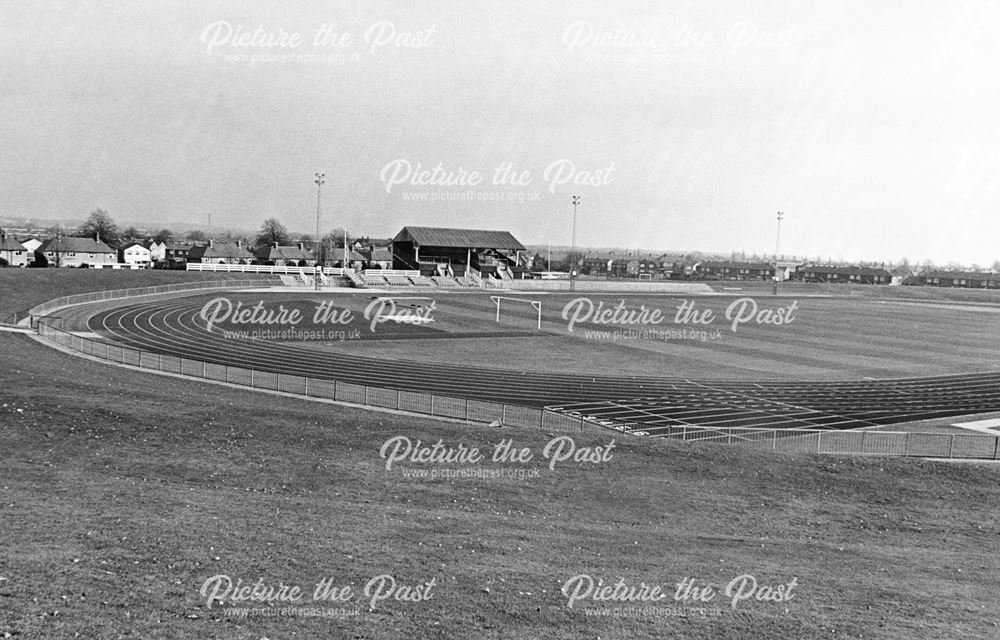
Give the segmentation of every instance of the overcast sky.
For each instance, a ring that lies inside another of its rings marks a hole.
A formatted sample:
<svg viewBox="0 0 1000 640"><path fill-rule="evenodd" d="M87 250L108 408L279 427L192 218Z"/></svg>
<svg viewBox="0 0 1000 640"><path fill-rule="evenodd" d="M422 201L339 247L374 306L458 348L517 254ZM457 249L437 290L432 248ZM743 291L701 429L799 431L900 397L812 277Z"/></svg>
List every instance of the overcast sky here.
<svg viewBox="0 0 1000 640"><path fill-rule="evenodd" d="M922 259L989 264L1000 257L1000 81L1000 4L989 1L922 1L590 2L266 2L4 2L0 10L0 98L3 102L0 215L82 219L93 207L105 207L118 221L199 222L256 229L266 217L277 217L295 231L313 232L316 219L315 171L324 172L322 229L345 225L354 233L390 237L404 225L509 229L524 243L570 244L574 195L579 195L577 244L773 253L777 210L785 211L780 251L812 257L879 260Z"/></svg>

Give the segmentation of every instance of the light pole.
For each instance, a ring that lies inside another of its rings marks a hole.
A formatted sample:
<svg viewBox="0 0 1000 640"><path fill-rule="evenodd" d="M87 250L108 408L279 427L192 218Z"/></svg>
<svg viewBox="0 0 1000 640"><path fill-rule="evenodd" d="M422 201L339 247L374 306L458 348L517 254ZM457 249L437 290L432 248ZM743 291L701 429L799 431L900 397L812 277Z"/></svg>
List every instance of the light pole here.
<svg viewBox="0 0 1000 640"><path fill-rule="evenodd" d="M320 238L320 227L321 205L321 187L325 182L325 173L315 173L315 179L314 181L317 186L317 202L316 225L316 241L317 261L319 260Z"/></svg>
<svg viewBox="0 0 1000 640"><path fill-rule="evenodd" d="M780 227L784 216L783 212L779 211L777 214L777 224L776 241L774 257L773 289L772 294L777 295L777 287L779 279L778 270L779 251L780 241Z"/></svg>
<svg viewBox="0 0 1000 640"><path fill-rule="evenodd" d="M570 288L571 291L575 290L575 275L577 258L575 254L576 242L576 231L577 209L581 199L578 195L572 195L573 213L572 240L570 258L571 256Z"/></svg>
<svg viewBox="0 0 1000 640"><path fill-rule="evenodd" d="M321 188L325 181L325 173L315 173L315 179L314 181L317 186L317 202L316 225L315 252L316 266L317 270L321 270L320 254L321 254L320 224L321 208ZM319 274L314 274L316 291L320 289L320 278ZM323 262L325 264L325 255Z"/></svg>

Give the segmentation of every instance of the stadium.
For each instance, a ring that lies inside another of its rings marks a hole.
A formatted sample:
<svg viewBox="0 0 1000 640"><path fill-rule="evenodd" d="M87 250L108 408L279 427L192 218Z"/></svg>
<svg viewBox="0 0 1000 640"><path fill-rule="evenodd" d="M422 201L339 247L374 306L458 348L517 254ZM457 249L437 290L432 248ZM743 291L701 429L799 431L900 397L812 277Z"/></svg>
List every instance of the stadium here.
<svg viewBox="0 0 1000 640"><path fill-rule="evenodd" d="M696 286L687 298L671 294L621 295L526 292L517 295L443 288L431 291L378 289L313 291L309 285L235 290L146 302L141 299L74 307L54 321L39 320L49 331L102 340L88 351L107 354L111 345L143 353L135 361L157 355L159 368L181 372L180 359L269 374L278 390L277 376L290 376L396 392L540 409L596 425L644 435L746 441L775 436L774 431L854 430L1000 411L1000 393L996 392L995 310L991 307L892 300L847 300L825 296L752 298ZM977 435L974 450L992 458L996 451L988 437ZM684 324L699 308L721 323ZM597 356L601 367L586 366Z"/></svg>
<svg viewBox="0 0 1000 640"><path fill-rule="evenodd" d="M233 273L220 266L218 271L139 275L100 273L101 280L150 286L78 285L79 292L41 299L41 291L73 290L65 285L24 290L37 304L15 315L22 332L66 352L55 358L81 362L87 379L115 379L105 368L122 369L124 389L143 389L149 373L163 374L183 385L186 396L218 416L217 403L241 390L270 399L254 412L271 416L251 420L261 444L282 442L287 451L269 453L287 484L317 486L314 472L294 471L296 461L312 455L286 439L302 432L287 416L320 417L340 423L349 450L368 440L373 451L357 460L344 450L350 474L361 474L370 482L380 462L377 443L393 435L419 448L420 442L459 443L457 451L470 439L532 442L552 466L434 467L426 480L394 475L376 482L410 495L433 513L433 493L417 498L412 492L447 484L461 496L474 484L529 497L531 479L544 472L570 474L578 483L605 482L615 456L644 461L620 480L662 483L664 466L721 465L797 475L800 482L831 465L891 465L894 485L929 471L927 458L997 460L998 438L989 428L999 411L995 306L978 293L862 288L832 291L819 285L790 285L775 297L766 287L647 283L650 290L570 290L427 284L415 273L360 274L364 287L348 286L349 278L298 267L294 274ZM812 623L791 623L775 610L757 610L748 618L721 617L715 623L686 628L691 638L762 628L812 630L828 619L811 606ZM568 631L592 624L549 597L547 614L526 624L563 625ZM742 491L693 469L672 482L694 482L698 492ZM716 576L703 563L709 537L681 556L708 576ZM631 514L635 487L619 486L615 499ZM532 571L520 578L524 585L559 592ZM147 443L158 436L159 419L135 430ZM606 520L591 504L583 508L604 530L623 515ZM656 625L640 616L625 625L646 634ZM163 475L160 461L149 459L140 474ZM177 432L195 444L203 440L198 427ZM384 488L365 490L369 501L384 501ZM719 591L729 583L720 577L701 578ZM422 470L412 459L400 457L409 475ZM626 575L629 553L611 565ZM235 632L267 624L226 624ZM690 515L677 535L705 517ZM522 606L524 597L508 594L508 606ZM190 446L173 440L167 452ZM322 429L305 437L325 441ZM152 277L172 279L170 284L153 284ZM335 626L345 630L353 624L345 618ZM663 540L663 524L650 540Z"/></svg>
<svg viewBox="0 0 1000 640"><path fill-rule="evenodd" d="M167 3L42 2L7 4L0 16L5 106L0 268L0 640L127 639L350 640L967 640L1000 638L1000 217L1000 145L996 125L999 4L980 0L944 3L595 2Z"/></svg>
<svg viewBox="0 0 1000 640"><path fill-rule="evenodd" d="M849 456L883 465L898 457L897 478L925 472L926 459L1000 460L1000 435L992 430L1000 411L996 304L979 292L786 283L775 296L764 283L687 283L517 282L462 267L460 252L454 251L449 269L351 271L295 266L202 265L172 277L171 283L123 288L84 285L79 293L48 298L7 317L32 338L64 352L56 357L82 361L88 377L102 380L108 363L124 370L129 389L150 372L203 386L209 406L243 388L306 416L342 416L356 408L374 418L356 418L355 441L386 439L379 455L360 458L366 475L395 442L386 470L405 469L395 483L446 482L462 496L462 483L528 483L546 471L580 474L625 454L646 460L644 468L623 472L625 483L691 456L757 469L799 469L804 478ZM471 450L466 438L499 438L508 462L529 454L508 451L516 438L535 442L548 466L449 464L423 469L420 461L458 461ZM740 624L727 617L690 634L693 638L758 627L787 628L780 615L764 610ZM260 423L258 437L283 441L298 430L281 417ZM270 454L281 469L304 455L274 451ZM699 491L714 491L711 476L699 475ZM711 577L703 588L721 590L730 583ZM652 631L641 619L630 622L636 630ZM389 433L381 426L386 418L399 425ZM405 426L429 418L438 426ZM625 489L626 505L635 500L634 488ZM694 609L680 609L681 617L696 615Z"/></svg>

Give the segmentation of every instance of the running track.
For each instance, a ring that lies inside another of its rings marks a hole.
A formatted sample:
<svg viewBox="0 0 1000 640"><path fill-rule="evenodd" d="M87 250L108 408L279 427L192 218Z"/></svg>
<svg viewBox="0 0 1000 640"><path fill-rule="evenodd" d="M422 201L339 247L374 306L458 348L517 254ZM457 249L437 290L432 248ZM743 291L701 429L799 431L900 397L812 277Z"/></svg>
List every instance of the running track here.
<svg viewBox="0 0 1000 640"><path fill-rule="evenodd" d="M224 339L220 332L208 332L197 315L200 307L186 299L131 304L99 312L88 319L88 329L105 335L116 343L150 352L266 371L425 393L538 407L547 406L595 417L641 424L651 434L677 426L807 428L845 429L1000 411L1000 372L886 380L827 382L751 382L652 377L621 377L491 370L486 374L479 368L410 361L394 361L318 351L289 343L252 342Z"/></svg>

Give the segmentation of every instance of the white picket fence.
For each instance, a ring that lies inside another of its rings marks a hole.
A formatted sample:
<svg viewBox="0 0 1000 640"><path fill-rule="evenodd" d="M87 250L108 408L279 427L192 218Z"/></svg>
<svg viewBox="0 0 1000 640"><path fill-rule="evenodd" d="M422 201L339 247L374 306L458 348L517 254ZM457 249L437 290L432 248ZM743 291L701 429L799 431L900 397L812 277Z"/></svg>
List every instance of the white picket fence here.
<svg viewBox="0 0 1000 640"><path fill-rule="evenodd" d="M317 268L313 266L287 266L265 265L231 264L192 263L188 262L185 270L192 271L227 272L262 274L295 275L314 276ZM322 272L328 276L341 276L351 269L324 267Z"/></svg>

